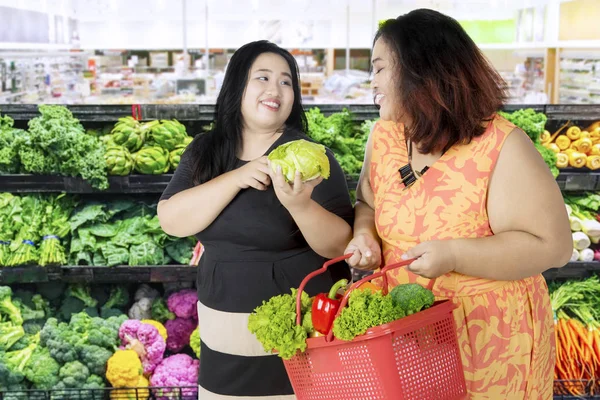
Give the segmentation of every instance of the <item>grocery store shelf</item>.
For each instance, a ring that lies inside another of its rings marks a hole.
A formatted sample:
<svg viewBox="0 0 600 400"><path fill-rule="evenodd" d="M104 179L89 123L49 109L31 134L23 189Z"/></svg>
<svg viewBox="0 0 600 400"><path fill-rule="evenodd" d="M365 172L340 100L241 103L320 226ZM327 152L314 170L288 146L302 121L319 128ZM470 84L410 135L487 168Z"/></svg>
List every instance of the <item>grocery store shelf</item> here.
<svg viewBox="0 0 600 400"><path fill-rule="evenodd" d="M592 274L600 272L600 262L581 262L577 261L575 262L571 262L561 268L550 269L544 272L543 275L547 280L560 279L564 279L583 278L591 276Z"/></svg>
<svg viewBox="0 0 600 400"><path fill-rule="evenodd" d="M561 190L566 191L593 191L600 190L600 171L593 171L586 168L576 169L571 168L560 170L560 174L557 178L557 182Z"/></svg>
<svg viewBox="0 0 600 400"><path fill-rule="evenodd" d="M123 266L110 267L102 266L61 266L43 267L37 266L15 267L6 267L0 268L0 284L27 283L32 283L53 281L98 283L151 282L170 282L195 281L196 277L197 267L185 265L134 266ZM558 279L566 279L584 277L600 272L600 262L572 262L561 268L551 269L543 273L547 280Z"/></svg>
<svg viewBox="0 0 600 400"><path fill-rule="evenodd" d="M80 178L57 176L22 174L24 175L12 174L8 175L0 175L0 191L4 192L19 193L59 193L63 192L77 194L95 193L112 194L118 193L125 194L159 194L163 192L167 186L173 175L172 174L156 175L133 175L121 177L117 176L109 177L109 188L106 190L99 190L91 187L89 183ZM358 175L347 176L347 181L349 189L355 189L357 184Z"/></svg>
<svg viewBox="0 0 600 400"><path fill-rule="evenodd" d="M38 175L24 175L12 174L10 175L0 175L0 190L5 192L20 193L42 192L43 193L54 193L63 192L80 194L87 193L162 193L171 179L172 174L157 175L133 175L121 177L117 176L109 177L109 188L102 191L91 187L89 183L80 178L58 176Z"/></svg>
<svg viewBox="0 0 600 400"><path fill-rule="evenodd" d="M113 267L95 266L73 266L51 267L30 266L26 267L8 267L0 268L0 284L27 283L35 283L52 281L100 283L130 283L157 282L185 282L195 281L196 277L197 267L184 265L164 265L160 266L117 266Z"/></svg>

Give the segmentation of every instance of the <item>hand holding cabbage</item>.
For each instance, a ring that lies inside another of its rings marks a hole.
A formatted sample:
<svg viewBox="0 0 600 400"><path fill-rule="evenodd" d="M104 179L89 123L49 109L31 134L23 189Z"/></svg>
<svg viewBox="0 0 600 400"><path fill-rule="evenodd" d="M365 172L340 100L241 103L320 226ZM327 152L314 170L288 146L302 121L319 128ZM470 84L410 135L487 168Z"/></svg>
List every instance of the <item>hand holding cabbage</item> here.
<svg viewBox="0 0 600 400"><path fill-rule="evenodd" d="M296 171L300 171L301 179L304 182L321 177L325 179L329 178L330 172L329 160L324 145L311 142L302 139L289 142L277 147L268 156L272 168L276 171L279 166L287 182L290 183L294 182Z"/></svg>

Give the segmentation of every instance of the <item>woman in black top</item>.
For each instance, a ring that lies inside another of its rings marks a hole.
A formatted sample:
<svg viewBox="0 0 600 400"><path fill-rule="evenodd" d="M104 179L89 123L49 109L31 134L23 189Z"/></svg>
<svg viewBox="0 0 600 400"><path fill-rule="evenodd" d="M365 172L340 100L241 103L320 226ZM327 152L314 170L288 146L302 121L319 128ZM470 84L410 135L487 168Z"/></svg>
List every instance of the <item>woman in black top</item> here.
<svg viewBox="0 0 600 400"><path fill-rule="evenodd" d="M183 155L177 171L161 198L158 208L159 219L166 233L181 237L194 235L204 244L205 252L201 259L197 281L201 343L200 372L200 399L205 400L238 398L267 399L294 399L293 392L282 362L277 356L267 353L247 328L248 315L265 300L298 287L305 276L321 266L326 259L341 255L350 238L353 211L344 175L331 152L327 151L331 167L330 179L290 185L281 181L281 176L268 167L266 155L277 146L292 140L305 139L306 120L302 106L297 65L290 53L265 40L244 45L231 58L217 102L215 127L210 133L198 135ZM306 290L310 295L327 291L337 279L349 276L348 266L341 262L328 273L313 279Z"/></svg>

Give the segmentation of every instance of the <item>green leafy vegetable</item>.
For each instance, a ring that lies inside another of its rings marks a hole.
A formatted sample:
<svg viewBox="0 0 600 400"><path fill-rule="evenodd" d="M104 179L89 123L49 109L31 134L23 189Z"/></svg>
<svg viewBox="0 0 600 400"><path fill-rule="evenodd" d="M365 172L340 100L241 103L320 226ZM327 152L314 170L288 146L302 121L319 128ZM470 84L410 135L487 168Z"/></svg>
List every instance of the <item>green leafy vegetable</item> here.
<svg viewBox="0 0 600 400"><path fill-rule="evenodd" d="M395 306L391 296L383 294L379 291L374 292L369 289L356 289L351 292L348 301L348 305L334 321L333 326L333 333L336 338L348 341L359 335L363 334L370 328L391 322L405 316L403 308Z"/></svg>
<svg viewBox="0 0 600 400"><path fill-rule="evenodd" d="M255 309L249 316L248 328L257 338L263 346L266 352L278 351L279 358L288 359L292 357L299 351L304 352L307 346L306 341L308 332L303 325L296 325L296 305L297 289L292 289L290 294L284 294L272 297L269 301L263 301L263 304ZM312 305L312 301L308 295L304 291L301 296L302 305L301 310L303 314L308 312Z"/></svg>
<svg viewBox="0 0 600 400"><path fill-rule="evenodd" d="M300 140L292 141L279 146L271 152L268 156L273 168L281 167L282 172L288 182L293 182L297 171L301 173L301 180L306 181L311 180L321 176L326 179L329 178L330 172L329 160L324 146L301 139Z"/></svg>

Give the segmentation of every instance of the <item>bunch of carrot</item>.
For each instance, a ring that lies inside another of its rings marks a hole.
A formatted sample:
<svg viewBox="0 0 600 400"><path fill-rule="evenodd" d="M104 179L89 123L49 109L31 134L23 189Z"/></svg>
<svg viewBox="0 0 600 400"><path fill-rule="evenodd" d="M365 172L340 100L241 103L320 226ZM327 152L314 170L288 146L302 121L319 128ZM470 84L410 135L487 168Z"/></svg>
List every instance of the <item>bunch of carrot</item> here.
<svg viewBox="0 0 600 400"><path fill-rule="evenodd" d="M600 376L600 281L597 276L588 279L579 281L569 281L555 288L551 294L551 302L555 315L556 362L555 367L555 379L561 381L555 385L555 391L562 392L556 394L584 395L591 391L595 391L596 383Z"/></svg>

